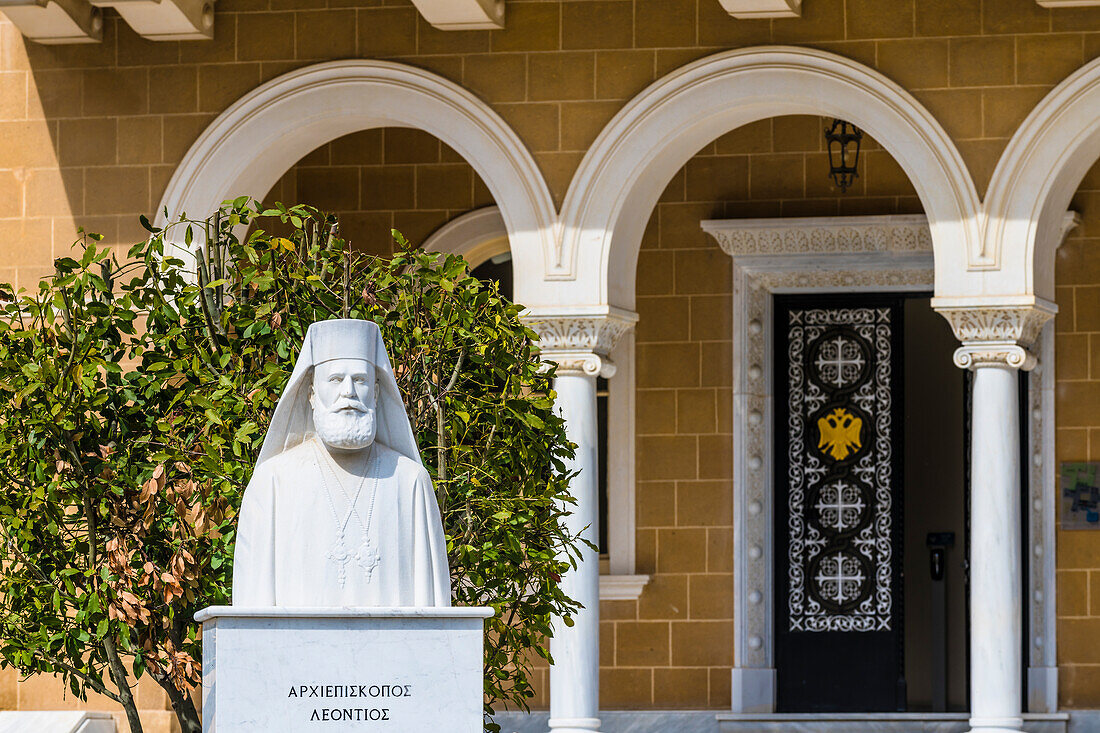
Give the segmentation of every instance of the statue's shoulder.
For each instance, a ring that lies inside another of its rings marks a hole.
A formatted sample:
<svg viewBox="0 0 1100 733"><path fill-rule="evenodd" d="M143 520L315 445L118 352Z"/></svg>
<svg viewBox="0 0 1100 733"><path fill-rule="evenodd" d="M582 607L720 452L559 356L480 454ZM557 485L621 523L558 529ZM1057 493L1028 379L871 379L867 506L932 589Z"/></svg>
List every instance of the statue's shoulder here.
<svg viewBox="0 0 1100 733"><path fill-rule="evenodd" d="M306 441L280 453L256 466L253 476L253 484L259 480L267 482L274 476L284 475L309 463L313 463L316 459L315 449L311 446L310 442Z"/></svg>
<svg viewBox="0 0 1100 733"><path fill-rule="evenodd" d="M380 442L375 442L376 449L381 451L379 458L381 464L390 467L394 476L399 480L402 485L410 485L419 479L430 481L427 471L420 463L396 451Z"/></svg>
<svg viewBox="0 0 1100 733"><path fill-rule="evenodd" d="M277 466L295 465L299 465L303 463L312 463L316 462L317 451L318 447L314 442L315 439L310 438L279 454L271 462Z"/></svg>

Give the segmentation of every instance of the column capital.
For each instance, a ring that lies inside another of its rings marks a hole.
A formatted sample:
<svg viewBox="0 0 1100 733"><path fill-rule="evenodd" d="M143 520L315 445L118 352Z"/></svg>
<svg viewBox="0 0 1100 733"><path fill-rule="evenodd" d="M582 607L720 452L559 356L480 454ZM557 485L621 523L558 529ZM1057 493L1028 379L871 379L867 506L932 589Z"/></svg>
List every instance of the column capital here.
<svg viewBox="0 0 1100 733"><path fill-rule="evenodd" d="M956 337L963 343L954 355L954 363L961 368L997 367L1030 370L1035 366L1036 360L1031 350L1043 326L1057 312L1057 307L1051 302L1033 298L1020 302L987 302L979 300L970 301L935 298L932 306L948 320Z"/></svg>
<svg viewBox="0 0 1100 733"><path fill-rule="evenodd" d="M965 369L976 369L982 367L995 367L1019 369L1026 371L1033 369L1036 364L1036 358L1030 351L1018 345L987 343L974 346L962 346L953 353L953 361L957 367Z"/></svg>
<svg viewBox="0 0 1100 733"><path fill-rule="evenodd" d="M636 313L612 307L605 306L597 308L583 307L576 308L538 309L525 313L523 319L538 335L543 359L558 364L558 374L569 373L608 377L614 375L615 367L608 356L620 338L633 327L638 318Z"/></svg>

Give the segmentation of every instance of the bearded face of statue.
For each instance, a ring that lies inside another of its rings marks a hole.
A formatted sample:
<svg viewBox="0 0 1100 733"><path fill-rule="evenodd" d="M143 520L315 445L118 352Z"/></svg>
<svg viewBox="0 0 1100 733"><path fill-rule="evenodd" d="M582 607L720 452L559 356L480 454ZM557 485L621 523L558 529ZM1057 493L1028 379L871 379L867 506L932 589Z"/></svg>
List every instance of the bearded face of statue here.
<svg viewBox="0 0 1100 733"><path fill-rule="evenodd" d="M317 436L329 447L340 450L358 450L373 444L377 430L376 406L378 388L374 365L362 359L334 359L315 366L313 378L313 391L310 399Z"/></svg>

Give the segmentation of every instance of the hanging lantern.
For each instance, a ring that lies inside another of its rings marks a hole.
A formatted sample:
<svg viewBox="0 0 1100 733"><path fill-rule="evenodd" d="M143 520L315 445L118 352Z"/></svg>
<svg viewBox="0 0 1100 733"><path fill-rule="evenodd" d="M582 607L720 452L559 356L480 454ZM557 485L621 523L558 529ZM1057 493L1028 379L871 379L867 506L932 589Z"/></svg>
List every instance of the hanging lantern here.
<svg viewBox="0 0 1100 733"><path fill-rule="evenodd" d="M829 174L843 194L858 175L858 162L861 142L863 135L862 131L851 123L838 119L834 119L831 126L824 131L827 142L830 166Z"/></svg>

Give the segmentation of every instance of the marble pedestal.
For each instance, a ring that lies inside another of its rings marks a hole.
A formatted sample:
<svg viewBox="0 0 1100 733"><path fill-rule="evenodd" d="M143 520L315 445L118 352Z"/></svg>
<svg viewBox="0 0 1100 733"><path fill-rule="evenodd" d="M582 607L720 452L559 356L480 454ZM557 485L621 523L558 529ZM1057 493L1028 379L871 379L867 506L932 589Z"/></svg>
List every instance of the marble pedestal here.
<svg viewBox="0 0 1100 733"><path fill-rule="evenodd" d="M412 733L482 733L484 619L494 615L489 608L259 608L226 606L203 609L195 617L203 626L203 733L290 733L388 730Z"/></svg>

